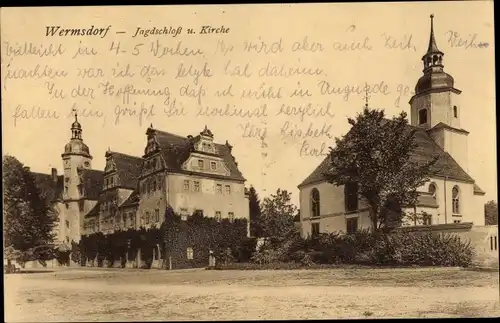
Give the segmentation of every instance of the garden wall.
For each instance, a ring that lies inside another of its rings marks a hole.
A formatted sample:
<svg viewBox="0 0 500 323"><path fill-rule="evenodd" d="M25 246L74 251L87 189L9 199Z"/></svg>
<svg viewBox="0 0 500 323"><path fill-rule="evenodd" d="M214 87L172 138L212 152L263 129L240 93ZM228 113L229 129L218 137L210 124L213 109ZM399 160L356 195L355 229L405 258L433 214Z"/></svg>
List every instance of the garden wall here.
<svg viewBox="0 0 500 323"><path fill-rule="evenodd" d="M428 232L429 230L433 232L447 234L455 234L460 237L461 240L465 239L471 243L475 251L475 255L473 259L474 266L480 267L499 268L498 237L498 225L480 226L473 226L472 223L460 223L458 224L445 224L429 226L420 226L397 228L398 231L419 233L417 232Z"/></svg>

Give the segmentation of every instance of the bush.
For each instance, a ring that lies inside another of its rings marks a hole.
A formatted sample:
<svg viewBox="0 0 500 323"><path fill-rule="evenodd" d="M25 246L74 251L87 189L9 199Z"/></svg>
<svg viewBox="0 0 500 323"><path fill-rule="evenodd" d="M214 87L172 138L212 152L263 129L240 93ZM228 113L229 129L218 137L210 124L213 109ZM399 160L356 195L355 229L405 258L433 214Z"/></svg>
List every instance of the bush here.
<svg viewBox="0 0 500 323"><path fill-rule="evenodd" d="M294 235L279 244L273 243L264 244L251 258L253 262L260 264L269 264L283 262L301 264L305 266L312 264L353 264L391 266L452 266L467 267L471 264L474 253L472 247L469 242L462 242L458 236L453 234L440 234L431 232L419 233L394 233L387 235L366 230L362 230L353 234L341 235L336 233L322 234L317 237L303 239Z"/></svg>
<svg viewBox="0 0 500 323"><path fill-rule="evenodd" d="M238 262L249 262L252 256L255 252L256 251L257 239L255 238L245 238L241 243L236 250L236 258Z"/></svg>

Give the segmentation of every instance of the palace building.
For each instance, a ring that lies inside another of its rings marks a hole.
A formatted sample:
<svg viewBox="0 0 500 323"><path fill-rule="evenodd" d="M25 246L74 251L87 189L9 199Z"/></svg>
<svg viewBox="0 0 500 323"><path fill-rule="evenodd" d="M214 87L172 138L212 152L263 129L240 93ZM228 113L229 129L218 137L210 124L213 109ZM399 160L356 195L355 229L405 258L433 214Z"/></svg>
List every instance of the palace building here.
<svg viewBox="0 0 500 323"><path fill-rule="evenodd" d="M196 212L220 220L249 219L248 193L245 187L245 180L232 153L232 147L228 142L221 144L214 142L214 135L207 127L197 135L184 137L149 127L146 132L146 147L142 156L133 156L109 150L105 153L106 163L104 170L92 169L92 156L82 137L82 127L75 112L75 120L71 126L71 138L64 148L62 158L64 170L61 176L54 167L51 174L34 173L35 179L42 193L55 202L55 207L59 217L59 224L56 229L58 243L79 242L82 236L98 232L109 234L118 230L159 228L163 220L168 205L184 219Z"/></svg>
<svg viewBox="0 0 500 323"><path fill-rule="evenodd" d="M444 71L443 60L444 53L438 49L433 29L433 17L431 14L431 24L430 37L427 51L422 58L424 70L415 87L415 94L410 100L410 128L416 130L417 149L413 152L412 157L424 162L432 160L436 154L440 157L433 170L435 174L419 191L419 201L414 212L424 212L429 215L424 221L424 225L469 223L479 227L484 225L484 193L468 173L468 164L467 137L469 133L461 127L461 112L460 97L461 91L455 88L454 78ZM322 174L329 169L330 161L329 155L298 187L300 191L300 206L301 214L300 225L303 236L325 232L352 232L358 229L372 227L367 206L360 201L356 192L356 185L338 186L328 183Z"/></svg>

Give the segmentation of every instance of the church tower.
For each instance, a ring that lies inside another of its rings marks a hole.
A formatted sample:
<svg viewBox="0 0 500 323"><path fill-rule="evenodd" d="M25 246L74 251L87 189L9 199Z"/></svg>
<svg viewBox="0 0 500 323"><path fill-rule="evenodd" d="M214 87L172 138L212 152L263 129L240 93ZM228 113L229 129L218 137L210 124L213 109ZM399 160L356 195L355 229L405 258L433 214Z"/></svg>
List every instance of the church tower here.
<svg viewBox="0 0 500 323"><path fill-rule="evenodd" d="M415 88L415 95L411 98L409 102L411 106L411 124L427 130L429 134L444 151L449 153L466 172L468 170L467 139L468 132L460 127L460 113L461 115L460 97L461 91L454 87L454 78L450 75L444 72L443 58L444 53L438 49L434 33L434 16L430 15L431 23L429 42L427 51L422 58L424 68L423 74L418 81Z"/></svg>
<svg viewBox="0 0 500 323"><path fill-rule="evenodd" d="M83 170L91 168L91 163L92 157L90 154L88 146L83 143L82 136L82 127L78 121L77 112L74 110L75 121L71 124L71 131L72 135L70 141L66 144L62 156L64 173L64 183L63 200L66 206L65 219L61 219L61 225L67 225L67 230L66 239L78 241L80 234L80 228L81 224L80 213L83 207L84 188L83 175Z"/></svg>

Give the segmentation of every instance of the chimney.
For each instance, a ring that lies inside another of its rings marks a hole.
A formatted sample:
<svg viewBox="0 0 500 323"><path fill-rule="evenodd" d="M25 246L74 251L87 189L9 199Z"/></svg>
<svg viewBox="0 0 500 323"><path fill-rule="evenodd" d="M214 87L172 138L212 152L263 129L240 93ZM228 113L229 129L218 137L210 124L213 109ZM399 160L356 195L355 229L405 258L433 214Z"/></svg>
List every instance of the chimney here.
<svg viewBox="0 0 500 323"><path fill-rule="evenodd" d="M53 182L57 182L57 170L56 168L52 168L51 173Z"/></svg>

